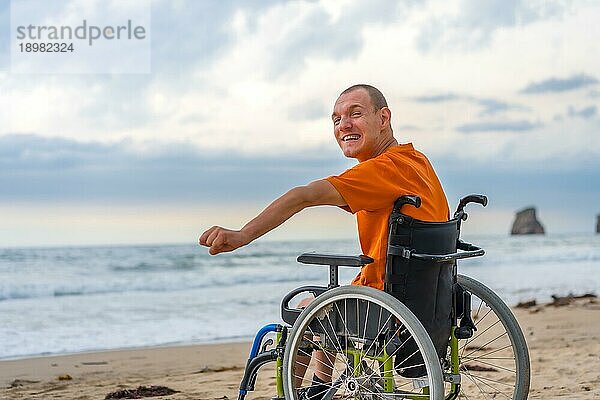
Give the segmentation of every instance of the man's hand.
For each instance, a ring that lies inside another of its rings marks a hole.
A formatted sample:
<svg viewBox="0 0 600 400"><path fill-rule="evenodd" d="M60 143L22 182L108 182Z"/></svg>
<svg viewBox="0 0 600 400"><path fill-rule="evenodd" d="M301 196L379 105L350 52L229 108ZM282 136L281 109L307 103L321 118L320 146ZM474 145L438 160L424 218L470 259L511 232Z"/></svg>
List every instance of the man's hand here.
<svg viewBox="0 0 600 400"><path fill-rule="evenodd" d="M204 246L209 247L209 252L212 256L220 253L232 251L249 243L249 241L244 234L240 231L226 229L218 226L214 226L202 234L199 239L199 244Z"/></svg>

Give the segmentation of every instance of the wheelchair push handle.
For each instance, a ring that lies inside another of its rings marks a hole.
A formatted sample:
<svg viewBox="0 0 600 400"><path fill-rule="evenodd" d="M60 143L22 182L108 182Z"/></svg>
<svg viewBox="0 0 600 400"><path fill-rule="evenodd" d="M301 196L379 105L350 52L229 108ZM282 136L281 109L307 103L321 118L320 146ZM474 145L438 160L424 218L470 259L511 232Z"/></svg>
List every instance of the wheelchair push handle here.
<svg viewBox="0 0 600 400"><path fill-rule="evenodd" d="M467 204L472 203L476 203L486 207L488 203L488 198L484 195L472 194L462 198L459 202L457 209L454 215L455 218L460 217L464 212L464 208ZM422 202L420 196L416 195L405 195L400 197L395 201L392 213L398 213L404 205L408 204L413 206L416 208L420 208Z"/></svg>
<svg viewBox="0 0 600 400"><path fill-rule="evenodd" d="M417 195L405 195L400 197L395 201L392 213L396 213L400 212L401 208L406 204L414 206L416 208L420 208L421 204L421 198Z"/></svg>
<svg viewBox="0 0 600 400"><path fill-rule="evenodd" d="M472 203L477 203L485 207L487 206L488 202L487 196L483 195L472 194L462 198L460 201L454 216L456 218L460 216L460 214L464 214L464 208L467 204Z"/></svg>

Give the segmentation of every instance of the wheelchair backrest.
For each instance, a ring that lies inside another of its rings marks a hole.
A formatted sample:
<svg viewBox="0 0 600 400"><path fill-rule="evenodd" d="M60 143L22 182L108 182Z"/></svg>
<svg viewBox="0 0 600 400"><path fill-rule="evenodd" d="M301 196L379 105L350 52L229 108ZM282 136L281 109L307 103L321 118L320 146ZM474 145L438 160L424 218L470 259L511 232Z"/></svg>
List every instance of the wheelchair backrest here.
<svg viewBox="0 0 600 400"><path fill-rule="evenodd" d="M442 262L417 259L410 256L415 253L438 255L455 253L460 232L460 217L446 222L426 222L418 220L396 210L391 215L389 221L388 253L386 267L385 291L391 294L405 304L419 319L431 337L440 357L445 356L452 322L452 309L455 260L451 259Z"/></svg>

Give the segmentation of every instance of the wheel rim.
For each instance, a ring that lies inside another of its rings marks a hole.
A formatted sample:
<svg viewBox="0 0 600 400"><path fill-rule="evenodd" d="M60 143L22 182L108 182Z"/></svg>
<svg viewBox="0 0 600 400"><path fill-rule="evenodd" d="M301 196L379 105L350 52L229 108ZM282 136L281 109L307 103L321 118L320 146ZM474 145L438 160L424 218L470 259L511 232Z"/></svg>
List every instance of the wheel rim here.
<svg viewBox="0 0 600 400"><path fill-rule="evenodd" d="M527 350L522 333L514 317L506 305L492 292L480 283L462 276L459 281L463 287L471 293L472 299L472 318L477 329L471 338L459 341L458 355L460 360L461 388L459 399L526 399L529 383L529 362Z"/></svg>
<svg viewBox="0 0 600 400"><path fill-rule="evenodd" d="M405 307L394 298L377 290L377 297L384 295L383 300L363 293L341 294L322 301L315 307L308 307L295 325L288 344L284 369L288 372L285 377L288 390L286 398L309 398L321 394L324 398L397 399L412 395L416 398L433 398L434 391L441 392L441 373L432 371L440 363L427 335L425 346L419 338L426 334L419 322L415 332L415 319L406 320ZM314 385L311 379L320 365L321 371L326 370L324 377L327 383ZM420 368L427 375L419 380L412 378ZM428 386L430 395L423 394L422 386ZM308 357L316 351L322 351L320 356ZM440 381L438 387L436 379Z"/></svg>

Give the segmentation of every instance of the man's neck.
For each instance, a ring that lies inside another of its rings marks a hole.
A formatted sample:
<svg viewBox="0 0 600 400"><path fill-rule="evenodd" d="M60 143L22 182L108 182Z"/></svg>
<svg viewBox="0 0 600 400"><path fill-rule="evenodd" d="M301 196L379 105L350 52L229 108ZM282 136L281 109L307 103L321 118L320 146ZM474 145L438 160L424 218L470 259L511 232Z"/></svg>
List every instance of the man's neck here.
<svg viewBox="0 0 600 400"><path fill-rule="evenodd" d="M363 160L359 160L359 162L362 162L372 158L374 158L384 153L390 148L398 145L398 143L396 139L392 136L391 136L380 142L376 149L373 153L371 157L368 158Z"/></svg>

